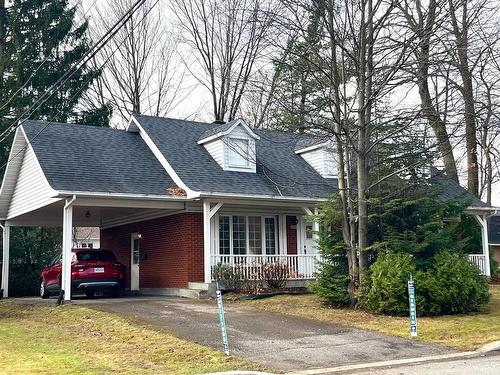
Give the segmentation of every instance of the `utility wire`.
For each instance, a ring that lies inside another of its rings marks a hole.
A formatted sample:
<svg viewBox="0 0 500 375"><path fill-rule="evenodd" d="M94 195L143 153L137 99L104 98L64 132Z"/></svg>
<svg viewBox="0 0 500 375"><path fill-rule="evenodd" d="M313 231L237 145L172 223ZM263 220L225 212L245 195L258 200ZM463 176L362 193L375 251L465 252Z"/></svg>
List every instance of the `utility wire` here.
<svg viewBox="0 0 500 375"><path fill-rule="evenodd" d="M12 124L0 134L0 143L4 141L10 133L17 129L20 124L15 124L22 119L28 118L56 93L56 91L70 79L106 45L126 23L146 0L137 0L119 20L93 45L90 50L86 53L74 64L72 68L61 77L39 98L30 107L14 120Z"/></svg>
<svg viewBox="0 0 500 375"><path fill-rule="evenodd" d="M27 144L0 167L2 169L11 161L25 151L30 144L33 144L40 135L49 125L54 123L54 119L63 111L60 108L55 115L47 122L44 125L32 138L28 140ZM156 0L143 16L129 32L126 36L117 46L107 58L101 65L100 68L104 67L113 56L124 43L130 35L141 22L147 17L154 7L158 4L159 0ZM96 70L91 77L88 78L80 88L70 99L71 100L73 99L86 88L88 83L92 81L100 70ZM23 123L21 122L18 126L19 126Z"/></svg>

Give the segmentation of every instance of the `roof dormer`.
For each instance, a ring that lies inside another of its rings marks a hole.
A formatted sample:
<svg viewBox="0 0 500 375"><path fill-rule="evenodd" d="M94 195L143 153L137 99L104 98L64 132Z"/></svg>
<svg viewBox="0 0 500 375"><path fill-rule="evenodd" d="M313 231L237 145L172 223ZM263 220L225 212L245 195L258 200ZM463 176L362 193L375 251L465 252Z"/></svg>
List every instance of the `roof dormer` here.
<svg viewBox="0 0 500 375"><path fill-rule="evenodd" d="M335 158L335 151L332 142L328 141L320 141L311 139L298 143L296 148L295 153L299 155L319 173L323 178L337 178L337 168Z"/></svg>
<svg viewBox="0 0 500 375"><path fill-rule="evenodd" d="M203 133L197 143L203 145L217 163L226 171L256 172L256 150L255 143L260 137L256 134L241 120L237 119L227 123L212 127Z"/></svg>

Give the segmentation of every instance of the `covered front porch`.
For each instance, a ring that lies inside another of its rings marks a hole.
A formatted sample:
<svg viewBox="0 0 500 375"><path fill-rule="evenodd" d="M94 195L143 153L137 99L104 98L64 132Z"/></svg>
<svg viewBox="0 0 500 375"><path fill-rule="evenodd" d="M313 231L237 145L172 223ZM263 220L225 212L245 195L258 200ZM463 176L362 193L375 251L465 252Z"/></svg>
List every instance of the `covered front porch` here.
<svg viewBox="0 0 500 375"><path fill-rule="evenodd" d="M203 202L204 227L205 279L206 284L216 281L217 269L222 266L228 267L243 280L265 280L264 270L267 266L280 265L286 268L287 278L291 280L314 279L319 255L316 242L319 229L319 225L316 219L317 210L313 204L306 202L289 203L281 202L254 201L249 205L241 201L223 200L207 200Z"/></svg>

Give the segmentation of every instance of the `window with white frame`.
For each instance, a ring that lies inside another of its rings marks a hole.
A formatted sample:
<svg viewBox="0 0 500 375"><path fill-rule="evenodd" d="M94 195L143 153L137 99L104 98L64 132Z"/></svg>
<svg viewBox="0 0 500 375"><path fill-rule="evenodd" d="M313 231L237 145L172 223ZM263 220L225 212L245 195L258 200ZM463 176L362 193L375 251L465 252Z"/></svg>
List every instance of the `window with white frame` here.
<svg viewBox="0 0 500 375"><path fill-rule="evenodd" d="M230 216L221 216L219 219L219 254L229 255L231 246L230 245L231 240L230 237Z"/></svg>
<svg viewBox="0 0 500 375"><path fill-rule="evenodd" d="M227 139L227 147L228 149L227 154L228 166L235 168L250 168L250 150L249 139L231 138Z"/></svg>
<svg viewBox="0 0 500 375"><path fill-rule="evenodd" d="M335 176L336 176L337 173L336 168L335 157L332 148L328 148L324 150L324 176L328 177Z"/></svg>
<svg viewBox="0 0 500 375"><path fill-rule="evenodd" d="M265 224L265 242L266 254L271 255L277 254L276 253L276 234L277 236L275 224L276 226L276 221L274 217L266 217L264 218Z"/></svg>
<svg viewBox="0 0 500 375"><path fill-rule="evenodd" d="M246 216L232 216L232 239L233 237L232 246L232 253L236 255L243 255L247 253L246 248L247 248L246 243Z"/></svg>
<svg viewBox="0 0 500 375"><path fill-rule="evenodd" d="M277 240L276 217L272 216L253 216L231 215L218 215L219 226L218 241L219 246L218 253L222 255L272 255L277 253Z"/></svg>
<svg viewBox="0 0 500 375"><path fill-rule="evenodd" d="M262 227L261 222L262 218L259 216L247 216L248 224L249 248L249 254L253 255L262 254Z"/></svg>

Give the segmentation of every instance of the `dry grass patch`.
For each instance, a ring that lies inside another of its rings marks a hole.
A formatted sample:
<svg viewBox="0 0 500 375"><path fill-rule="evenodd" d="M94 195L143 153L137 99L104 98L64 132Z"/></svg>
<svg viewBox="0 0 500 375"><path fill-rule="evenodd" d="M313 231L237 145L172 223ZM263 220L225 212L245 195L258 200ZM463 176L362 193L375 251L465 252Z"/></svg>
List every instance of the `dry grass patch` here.
<svg viewBox="0 0 500 375"><path fill-rule="evenodd" d="M104 374L112 373L129 374L193 374L240 369L262 370L261 367L238 358L226 356L222 353L203 346L179 339L163 331L135 324L114 314L92 310L88 308L68 305L63 307L21 306L3 300L0 304L0 353L2 374Z"/></svg>
<svg viewBox="0 0 500 375"><path fill-rule="evenodd" d="M361 310L342 308L334 308L324 304L320 298L315 295L303 295L297 296L283 295L266 299L242 302L249 306L261 310L310 318L326 322L370 330L403 337L409 337L409 322L407 317L396 317L372 314ZM491 293L491 301L482 312L473 314L418 318L419 335L418 340L437 343L463 350L473 350L491 341L500 340L500 285L492 285L490 289Z"/></svg>

